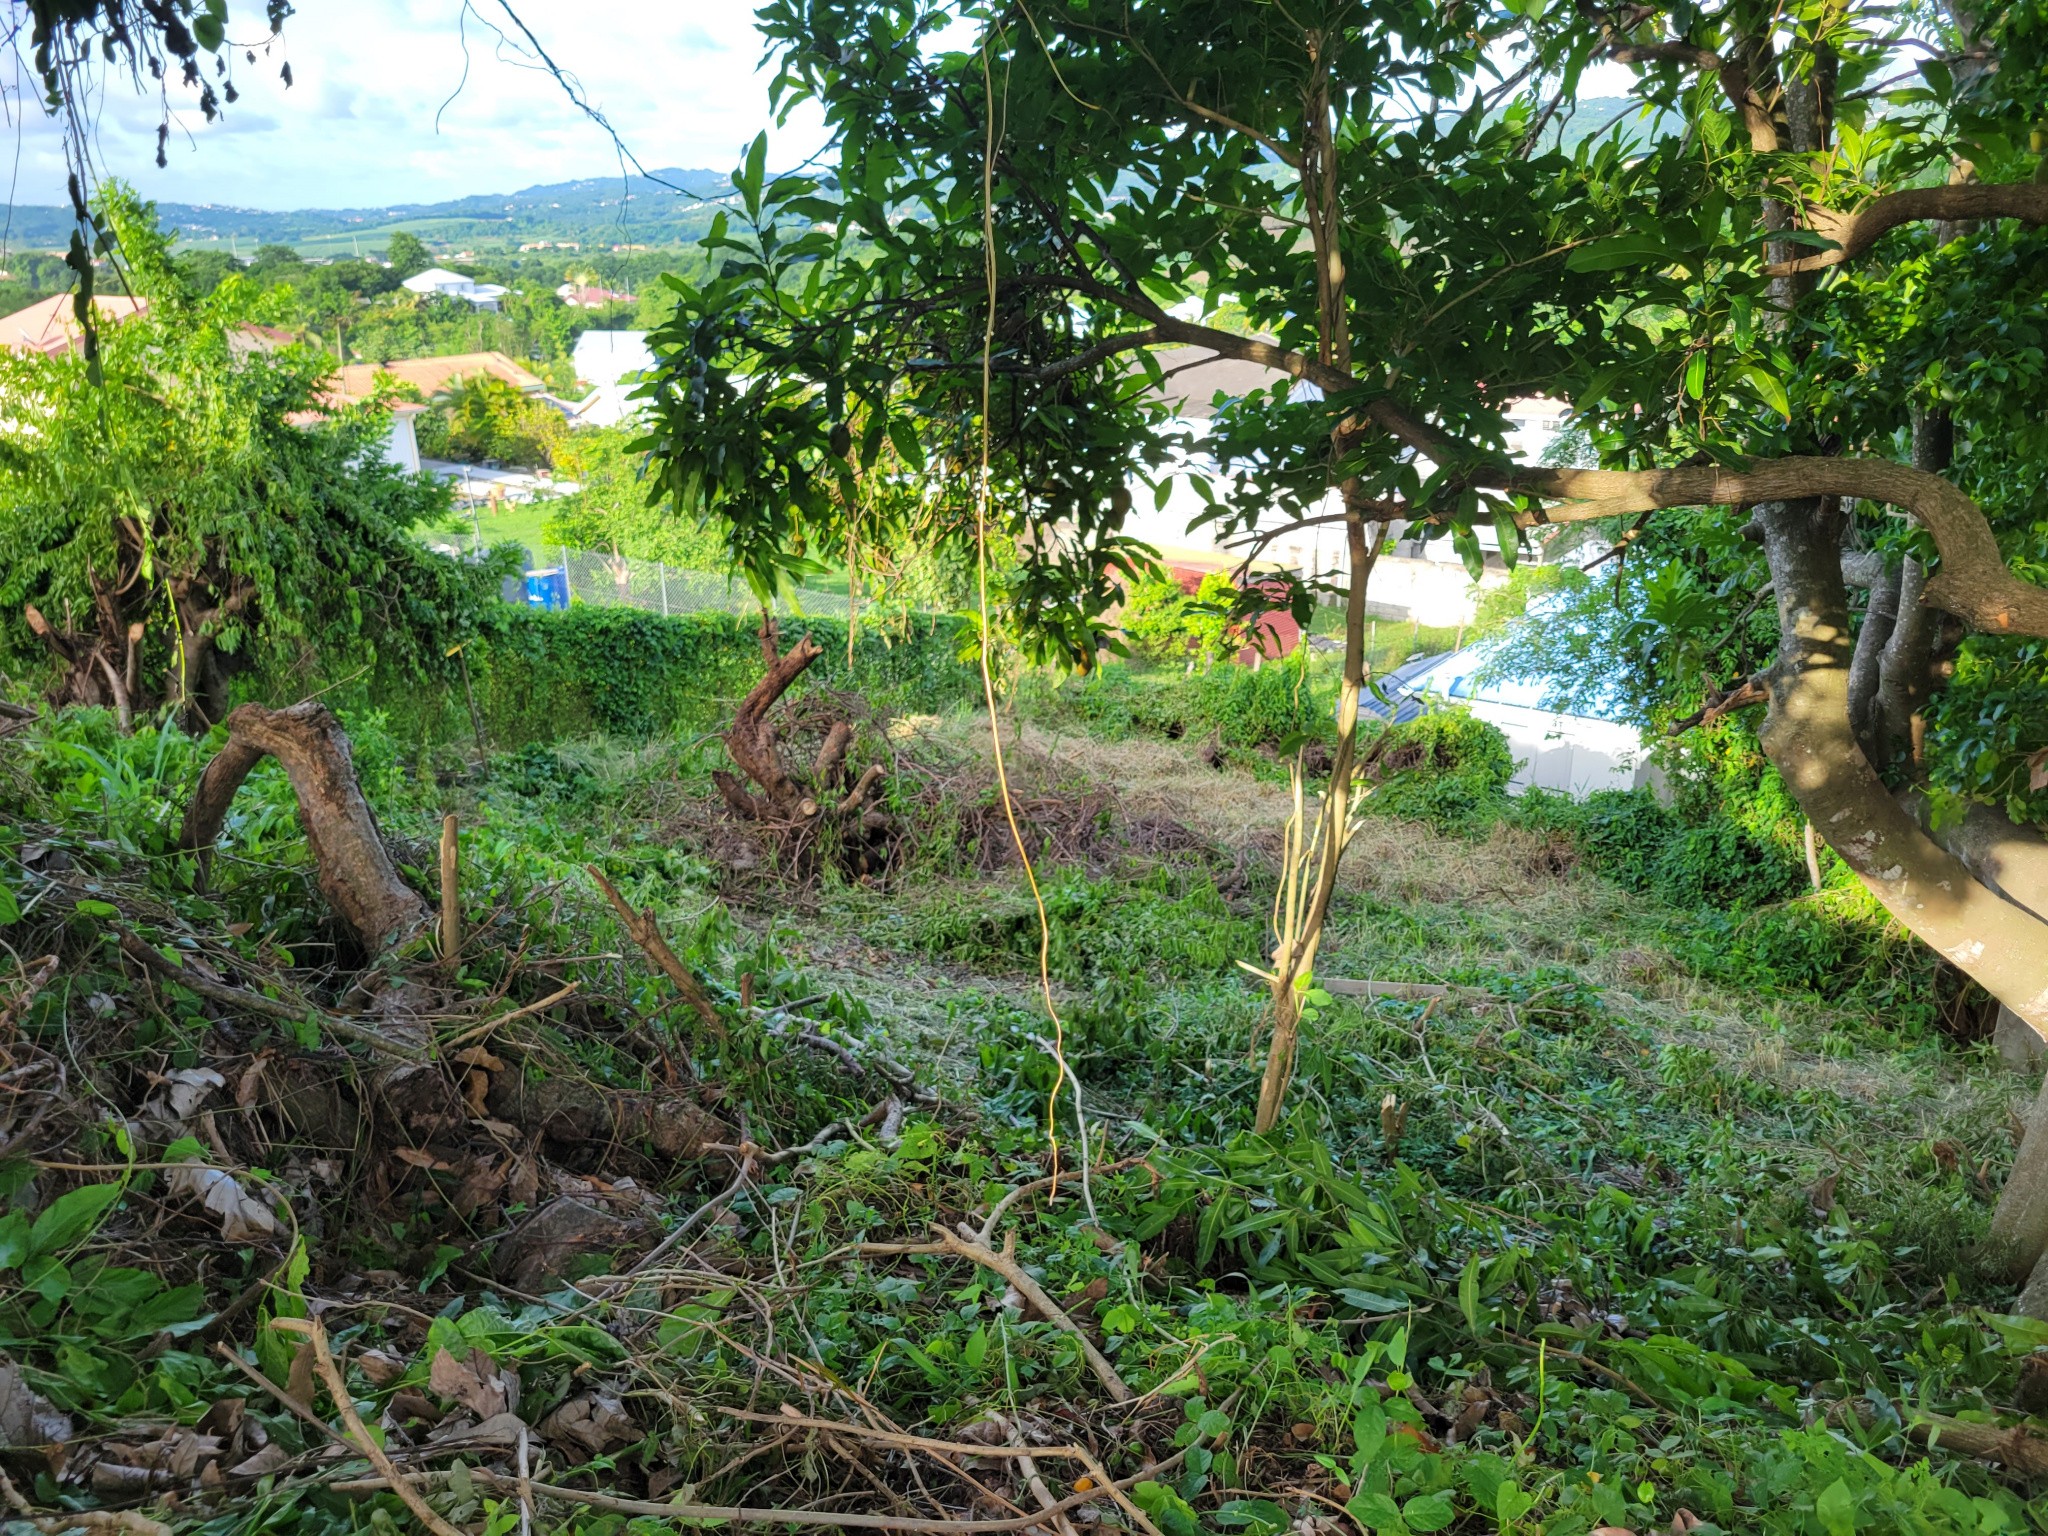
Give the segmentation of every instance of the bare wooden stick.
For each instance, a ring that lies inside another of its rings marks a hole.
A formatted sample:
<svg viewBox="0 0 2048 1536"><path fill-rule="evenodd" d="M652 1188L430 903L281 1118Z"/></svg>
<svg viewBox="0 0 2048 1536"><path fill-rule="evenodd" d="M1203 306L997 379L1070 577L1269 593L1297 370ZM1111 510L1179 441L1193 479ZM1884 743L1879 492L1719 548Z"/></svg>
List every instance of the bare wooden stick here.
<svg viewBox="0 0 2048 1536"><path fill-rule="evenodd" d="M1055 1304L1034 1279L1011 1257L996 1252L982 1243L964 1238L936 1224L933 1229L947 1250L1000 1274L1046 1318L1076 1339L1090 1368L1116 1403L1128 1402L1133 1395L1113 1367L1071 1317Z"/></svg>
<svg viewBox="0 0 2048 1536"><path fill-rule="evenodd" d="M978 1240L985 1245L991 1242L997 1224L1010 1207L1020 1200L1054 1185L1060 1176L1050 1175L1013 1188L1004 1194L993 1207L979 1231ZM1094 1167L1089 1172L1094 1176L1106 1176L1145 1162L1149 1153Z"/></svg>
<svg viewBox="0 0 2048 1536"><path fill-rule="evenodd" d="M443 964L452 970L459 963L461 944L461 925L457 831L459 818L451 812L443 820L440 843L440 950Z"/></svg>
<svg viewBox="0 0 2048 1536"><path fill-rule="evenodd" d="M502 1026L523 1017L542 1012L578 991L581 983L571 981L550 995L538 1001L484 1021L439 1043L439 1049L443 1052L494 1032Z"/></svg>
<svg viewBox="0 0 2048 1536"><path fill-rule="evenodd" d="M587 870L611 906L628 934L669 978L707 1028L716 1035L724 1037L724 1025L707 993L662 936L651 909L636 913L597 866L588 865Z"/></svg>
<svg viewBox="0 0 2048 1536"><path fill-rule="evenodd" d="M326 1332L318 1322L309 1319L277 1318L270 1323L273 1329L298 1335L310 1341L315 1355L315 1365L354 1444L391 1484L392 1490L433 1536L465 1536L433 1510L410 1482L403 1477L378 1442L369 1433L358 1414L343 1375L332 1354Z"/></svg>

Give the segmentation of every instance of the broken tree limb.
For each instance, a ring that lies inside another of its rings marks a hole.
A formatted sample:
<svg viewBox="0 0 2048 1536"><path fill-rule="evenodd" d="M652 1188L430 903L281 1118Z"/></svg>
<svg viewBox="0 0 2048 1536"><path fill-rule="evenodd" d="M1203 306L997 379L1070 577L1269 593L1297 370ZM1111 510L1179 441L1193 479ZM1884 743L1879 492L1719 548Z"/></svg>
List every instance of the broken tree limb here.
<svg viewBox="0 0 2048 1536"><path fill-rule="evenodd" d="M444 817L440 843L440 950L443 963L452 970L459 963L461 944L461 928L457 831L458 817L451 813Z"/></svg>
<svg viewBox="0 0 2048 1536"><path fill-rule="evenodd" d="M1481 988L1454 987L1441 984L1331 978L1316 978L1313 985L1334 995L1418 1002L1440 999L1482 999L1491 996Z"/></svg>
<svg viewBox="0 0 2048 1536"><path fill-rule="evenodd" d="M938 1224L933 1227L946 1250L1001 1275L1044 1317L1076 1340L1088 1365L1115 1402L1128 1402L1133 1395L1114 1368L1077 1324L1010 1255L996 1252L979 1241L964 1237Z"/></svg>
<svg viewBox="0 0 2048 1536"><path fill-rule="evenodd" d="M1908 1436L1917 1443L1992 1462L2029 1480L2048 1475L2048 1438L2021 1425L2005 1428L1923 1412L1908 1428Z"/></svg>
<svg viewBox="0 0 2048 1536"><path fill-rule="evenodd" d="M460 1531L430 1508L415 1488L403 1479L379 1442L371 1436L355 1407L352 1395L331 1351L326 1331L318 1322L307 1319L277 1318L271 1322L271 1328L306 1338L314 1352L315 1365L352 1442L390 1483L392 1490L434 1536L464 1536Z"/></svg>
<svg viewBox="0 0 2048 1536"><path fill-rule="evenodd" d="M279 711L246 704L228 714L229 741L204 770L185 817L180 846L198 854L210 849L218 838L236 792L251 769L265 754L277 757L293 786L302 825L315 860L319 890L369 955L375 956L406 942L426 929L432 920L426 901L399 876L354 774L348 739L338 719L322 704L308 701Z"/></svg>
<svg viewBox="0 0 2048 1536"><path fill-rule="evenodd" d="M422 1053L382 1033L327 1012L310 1003L277 999L201 976L174 962L132 932L117 930L117 941L123 953L149 970L209 1000L246 1012L295 1023L313 1020L324 1031L408 1062L418 1060Z"/></svg>
<svg viewBox="0 0 2048 1536"><path fill-rule="evenodd" d="M690 970L672 950L661 933L651 908L637 914L625 901L616 888L596 865L587 865L586 869L608 901L628 934L676 987L708 1030L722 1037L724 1033L723 1022L709 996Z"/></svg>

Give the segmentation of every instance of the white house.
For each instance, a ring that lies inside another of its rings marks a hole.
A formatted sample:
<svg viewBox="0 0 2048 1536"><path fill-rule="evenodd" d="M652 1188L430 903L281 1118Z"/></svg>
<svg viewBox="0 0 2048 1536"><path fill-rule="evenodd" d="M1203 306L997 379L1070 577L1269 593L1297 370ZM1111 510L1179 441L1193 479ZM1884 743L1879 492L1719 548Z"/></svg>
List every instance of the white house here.
<svg viewBox="0 0 2048 1536"><path fill-rule="evenodd" d="M656 360L648 345L646 331L589 331L580 334L571 357L578 379L592 386L589 396L568 406L568 413L573 423L597 426L615 426L637 415L645 403L631 398L642 374L654 368Z"/></svg>
<svg viewBox="0 0 2048 1536"><path fill-rule="evenodd" d="M430 268L402 281L402 287L415 294L464 299L480 310L497 311L500 307L500 300L509 290L501 285L479 282L455 272L439 268Z"/></svg>
<svg viewBox="0 0 2048 1536"><path fill-rule="evenodd" d="M1387 551L1374 567L1368 586L1368 609L1376 615L1447 627L1472 622L1481 590L1506 583L1508 575L1493 528L1483 525L1475 530L1487 561L1484 575L1474 584L1447 536L1425 542L1397 524ZM1158 549L1165 564L1181 568L1228 569L1238 565L1253 535L1233 535L1229 546L1219 543L1212 524L1189 528L1210 506L1191 483L1195 476L1214 473L1198 448L1171 484L1165 506L1157 506L1150 488L1132 484L1133 509L1125 530ZM1217 410L1250 393L1285 381L1288 376L1257 364L1213 357L1205 348L1160 349L1154 354L1167 376L1160 392L1174 407L1178 425L1198 442L1207 436ZM1258 550L1258 563L1340 582L1349 576L1348 548L1342 525L1334 521L1281 533ZM1567 409L1557 402L1535 398L1510 403L1507 451L1524 462L1537 461L1565 424ZM1257 531L1278 530L1293 519L1276 508L1259 519ZM1311 383L1293 382L1290 399L1321 399L1321 391ZM1341 499L1331 491L1316 516L1341 513ZM1540 547L1522 557L1540 563L1546 556Z"/></svg>

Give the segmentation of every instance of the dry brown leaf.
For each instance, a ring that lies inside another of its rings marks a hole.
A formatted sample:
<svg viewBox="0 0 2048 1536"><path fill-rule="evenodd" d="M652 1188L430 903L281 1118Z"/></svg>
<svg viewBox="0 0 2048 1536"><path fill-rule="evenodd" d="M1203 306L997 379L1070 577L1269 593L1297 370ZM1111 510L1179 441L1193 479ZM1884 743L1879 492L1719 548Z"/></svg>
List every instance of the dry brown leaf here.
<svg viewBox="0 0 2048 1536"><path fill-rule="evenodd" d="M1839 1172L1832 1172L1815 1182L1807 1191L1808 1201L1815 1214L1824 1217L1832 1211L1837 1202L1837 1190L1840 1178Z"/></svg>
<svg viewBox="0 0 2048 1536"><path fill-rule="evenodd" d="M508 1204L531 1207L537 1197L539 1185L538 1170L533 1158L524 1152L514 1158L507 1172L505 1194Z"/></svg>
<svg viewBox="0 0 2048 1536"><path fill-rule="evenodd" d="M2043 747L2030 754L2026 760L2029 771L2029 791L2037 792L2048 787L2048 747Z"/></svg>
<svg viewBox="0 0 2048 1536"><path fill-rule="evenodd" d="M466 1360L458 1358L445 1348L438 1349L430 1364L429 1384L435 1392L462 1405L483 1421L518 1408L519 1384L516 1373L500 1369L490 1355L479 1349L472 1349Z"/></svg>
<svg viewBox="0 0 2048 1536"><path fill-rule="evenodd" d="M74 1434L73 1420L28 1388L14 1362L0 1358L0 1445L21 1448L64 1445Z"/></svg>
<svg viewBox="0 0 2048 1536"><path fill-rule="evenodd" d="M538 1432L577 1463L639 1439L642 1433L626 1411L619 1398L603 1391L589 1391L566 1401L538 1424Z"/></svg>
<svg viewBox="0 0 2048 1536"><path fill-rule="evenodd" d="M462 1421L445 1424L428 1435L428 1443L436 1445L485 1446L510 1447L516 1445L520 1435L527 1427L515 1413L500 1412L475 1423Z"/></svg>
<svg viewBox="0 0 2048 1536"><path fill-rule="evenodd" d="M399 1147L393 1149L393 1155L399 1160L412 1167L430 1170L447 1170L450 1166L447 1162L436 1157L430 1152L413 1148Z"/></svg>
<svg viewBox="0 0 2048 1536"><path fill-rule="evenodd" d="M353 1362L375 1386L384 1387L395 1383L407 1370L407 1361L383 1349L370 1348L355 1354Z"/></svg>
<svg viewBox="0 0 2048 1536"><path fill-rule="evenodd" d="M182 1122L215 1090L226 1086L226 1081L222 1074L210 1068L187 1068L174 1070L155 1079L160 1091L144 1105L144 1114Z"/></svg>
<svg viewBox="0 0 2048 1536"><path fill-rule="evenodd" d="M294 1351L289 1367L285 1388L288 1396L302 1405L310 1407L314 1404L315 1380L315 1353L309 1345L301 1345Z"/></svg>
<svg viewBox="0 0 2048 1536"><path fill-rule="evenodd" d="M451 1206L457 1214L466 1218L497 1197L506 1184L506 1172L488 1159L478 1159L471 1162L450 1199Z"/></svg>
<svg viewBox="0 0 2048 1536"><path fill-rule="evenodd" d="M248 1109L257 1103L266 1083L266 1066L274 1053L268 1049L259 1053L242 1072L237 1081L234 1098L238 1108Z"/></svg>
<svg viewBox="0 0 2048 1536"><path fill-rule="evenodd" d="M271 1442L243 1461L228 1469L230 1476L251 1479L275 1473L291 1462L294 1457L278 1442Z"/></svg>
<svg viewBox="0 0 2048 1536"><path fill-rule="evenodd" d="M221 1236L229 1242L250 1242L276 1236L279 1222L269 1206L249 1193L230 1173L203 1164L185 1163L172 1170L167 1184L172 1195L198 1200L205 1209L221 1219Z"/></svg>

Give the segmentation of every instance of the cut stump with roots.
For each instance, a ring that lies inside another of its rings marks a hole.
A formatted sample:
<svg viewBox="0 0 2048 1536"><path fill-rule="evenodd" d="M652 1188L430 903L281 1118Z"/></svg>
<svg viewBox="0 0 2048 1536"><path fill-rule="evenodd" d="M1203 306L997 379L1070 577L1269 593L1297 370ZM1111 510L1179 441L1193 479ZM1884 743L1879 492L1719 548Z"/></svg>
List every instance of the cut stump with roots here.
<svg viewBox="0 0 2048 1536"><path fill-rule="evenodd" d="M800 774L790 766L782 738L769 713L801 675L824 653L808 634L782 652L773 617L764 617L760 638L767 672L739 705L725 739L728 754L739 773L718 769L711 774L722 798L735 817L780 842L789 867L808 874L826 848L848 874L863 875L884 873L900 831L898 819L882 806L887 769L871 763L854 778L848 761L855 739L855 726L843 718L829 722L807 772Z"/></svg>

